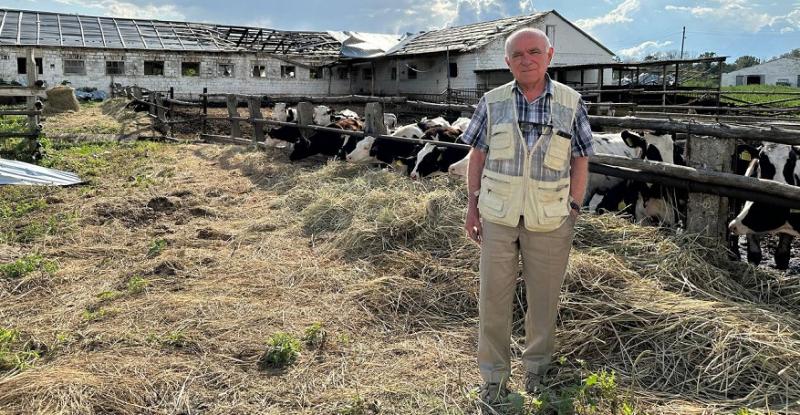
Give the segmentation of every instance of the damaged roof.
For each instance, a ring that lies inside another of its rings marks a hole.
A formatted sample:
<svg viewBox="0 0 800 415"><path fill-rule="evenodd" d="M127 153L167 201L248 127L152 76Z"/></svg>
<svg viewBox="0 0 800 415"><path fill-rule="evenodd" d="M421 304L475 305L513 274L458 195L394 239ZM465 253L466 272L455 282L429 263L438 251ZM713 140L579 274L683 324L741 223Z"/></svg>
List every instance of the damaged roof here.
<svg viewBox="0 0 800 415"><path fill-rule="evenodd" d="M281 31L272 29L199 23L94 16L10 9L0 9L0 45L82 47L108 49L132 49L166 51L244 52L251 51L278 54L298 54L337 57L342 44L326 32Z"/></svg>
<svg viewBox="0 0 800 415"><path fill-rule="evenodd" d="M504 38L516 30L540 22L549 14L553 14L563 20L612 55L614 53L588 34L566 19L554 10L527 15L517 16L455 27L450 27L422 33L399 44L389 51L386 55L410 55L443 52L447 50L454 52L469 52L480 48L499 38Z"/></svg>

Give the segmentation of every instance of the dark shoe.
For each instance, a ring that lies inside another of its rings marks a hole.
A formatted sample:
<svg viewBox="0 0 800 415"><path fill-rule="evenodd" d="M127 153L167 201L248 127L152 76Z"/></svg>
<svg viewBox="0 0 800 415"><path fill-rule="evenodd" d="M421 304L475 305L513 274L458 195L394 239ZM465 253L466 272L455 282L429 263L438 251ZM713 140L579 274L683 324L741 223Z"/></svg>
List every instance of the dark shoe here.
<svg viewBox="0 0 800 415"><path fill-rule="evenodd" d="M492 409L496 409L500 406L506 403L507 397L509 392L504 384L496 383L486 383L481 386L479 397L481 404Z"/></svg>
<svg viewBox="0 0 800 415"><path fill-rule="evenodd" d="M544 380L544 376L542 375L531 372L527 372L525 380L525 390L527 394L531 395L535 395L541 392L543 386Z"/></svg>

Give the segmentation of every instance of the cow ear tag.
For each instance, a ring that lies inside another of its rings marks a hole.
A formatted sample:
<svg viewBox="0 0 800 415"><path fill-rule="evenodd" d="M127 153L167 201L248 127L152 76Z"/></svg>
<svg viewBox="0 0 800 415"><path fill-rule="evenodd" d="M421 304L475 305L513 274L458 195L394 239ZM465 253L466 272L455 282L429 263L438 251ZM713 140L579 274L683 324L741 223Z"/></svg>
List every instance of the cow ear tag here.
<svg viewBox="0 0 800 415"><path fill-rule="evenodd" d="M402 161L398 160L395 160L394 165L398 167L402 167L403 165Z"/></svg>
<svg viewBox="0 0 800 415"><path fill-rule="evenodd" d="M743 161L751 161L752 157L750 153L746 151L742 152L741 152L739 156L739 159Z"/></svg>
<svg viewBox="0 0 800 415"><path fill-rule="evenodd" d="M625 209L627 206L625 202L624 201L620 201L617 207L617 210L621 211Z"/></svg>

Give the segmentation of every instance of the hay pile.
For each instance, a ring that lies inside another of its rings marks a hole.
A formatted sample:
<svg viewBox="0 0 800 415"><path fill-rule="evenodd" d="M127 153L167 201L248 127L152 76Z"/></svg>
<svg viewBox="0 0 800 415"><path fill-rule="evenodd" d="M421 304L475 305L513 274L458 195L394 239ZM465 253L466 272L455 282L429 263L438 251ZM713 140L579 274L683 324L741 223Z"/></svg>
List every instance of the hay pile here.
<svg viewBox="0 0 800 415"><path fill-rule="evenodd" d="M727 262L723 252L704 241L654 228L643 228L611 216L584 216L580 221L560 311L557 354L572 360L583 359L592 367L612 369L639 399L666 404L679 398L716 410L735 410L739 407L779 409L800 403L800 279ZM330 249L331 255L353 261L373 276L355 284L351 295L374 313L375 319L388 328L401 331L425 327L433 330L473 323L476 317L478 249L464 238L462 229L465 194L463 184L443 177L419 184L393 174L333 162L276 189L283 194L282 205L297 214L306 235ZM574 374L565 368L556 378L564 381ZM516 321L516 335L521 336L521 321Z"/></svg>
<svg viewBox="0 0 800 415"><path fill-rule="evenodd" d="M74 93L74 89L68 86L57 86L46 91L47 101L43 111L44 115L52 115L70 111L76 112L80 110L80 105Z"/></svg>

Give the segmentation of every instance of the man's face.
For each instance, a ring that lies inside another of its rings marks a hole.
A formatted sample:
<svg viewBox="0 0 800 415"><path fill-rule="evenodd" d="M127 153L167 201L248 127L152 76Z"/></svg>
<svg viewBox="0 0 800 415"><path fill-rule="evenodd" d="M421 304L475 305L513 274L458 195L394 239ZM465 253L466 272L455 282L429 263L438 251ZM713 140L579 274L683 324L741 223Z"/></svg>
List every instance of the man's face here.
<svg viewBox="0 0 800 415"><path fill-rule="evenodd" d="M553 48L548 46L545 38L531 34L522 34L514 39L510 48L510 54L505 59L508 66L514 77L518 82L527 84L541 81L544 77L554 52Z"/></svg>

